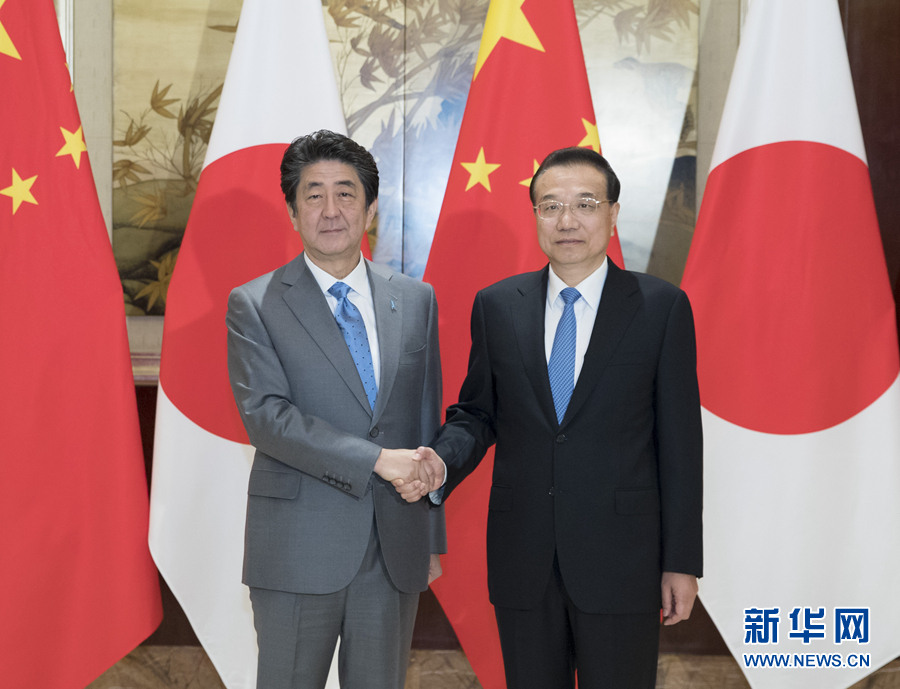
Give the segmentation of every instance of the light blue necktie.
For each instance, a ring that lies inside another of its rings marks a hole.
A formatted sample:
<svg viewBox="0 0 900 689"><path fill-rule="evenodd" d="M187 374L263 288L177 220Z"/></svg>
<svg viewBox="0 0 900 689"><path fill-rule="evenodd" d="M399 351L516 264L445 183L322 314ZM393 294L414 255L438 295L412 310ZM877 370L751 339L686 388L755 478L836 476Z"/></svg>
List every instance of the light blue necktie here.
<svg viewBox="0 0 900 689"><path fill-rule="evenodd" d="M582 296L575 288L567 287L560 292L565 305L557 327L549 361L548 368L551 390L558 419L561 424L574 388L575 357L576 347L576 320L574 312L574 303Z"/></svg>
<svg viewBox="0 0 900 689"><path fill-rule="evenodd" d="M366 393L371 408L374 409L377 393L377 382L375 378L371 352L364 322L358 309L347 297L350 287L345 283L338 281L329 288L328 292L338 300L337 308L334 315L352 357Z"/></svg>

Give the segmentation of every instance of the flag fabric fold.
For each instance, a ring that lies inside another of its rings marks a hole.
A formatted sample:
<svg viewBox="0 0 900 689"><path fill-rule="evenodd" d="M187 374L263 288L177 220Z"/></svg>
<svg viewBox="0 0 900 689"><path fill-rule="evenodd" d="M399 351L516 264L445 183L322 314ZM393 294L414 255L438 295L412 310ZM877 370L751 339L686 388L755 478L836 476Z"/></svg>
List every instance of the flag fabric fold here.
<svg viewBox="0 0 900 689"><path fill-rule="evenodd" d="M900 504L895 497L900 480L900 369L894 305L880 239L838 5L820 0L753 0L747 14L701 210L682 284L692 300L697 325L698 364L705 434L705 574L699 596L753 687L829 689L848 686L900 654L900 597L895 582L899 561Z"/></svg>
<svg viewBox="0 0 900 689"><path fill-rule="evenodd" d="M601 150L573 2L550 3L531 0L491 0L444 199L424 278L434 286L439 304L445 406L454 403L465 374L470 343L469 322L474 295L480 289L510 275L542 267L548 261L538 246L528 187L538 165L552 150L573 145ZM444 558L443 575L432 586L482 686L491 689L505 686L499 640L486 586L485 533L492 451L476 472L447 501L448 554ZM623 265L617 236L609 248L611 259Z"/></svg>
<svg viewBox="0 0 900 689"><path fill-rule="evenodd" d="M90 683L152 633L162 619L158 579L147 546L148 496L121 287L99 203L52 1L0 1L0 79L6 96L0 116L0 268L0 443L0 550L4 564L0 571L0 641L3 685L13 687L81 688Z"/></svg>
<svg viewBox="0 0 900 689"><path fill-rule="evenodd" d="M253 454L230 391L227 372L225 316L230 289L287 262L303 249L298 235L292 230L280 186L279 166L285 148L295 137L322 128L346 132L324 25L321 3L314 0L245 0L203 169L168 295L161 362L151 499L150 547L155 561L228 689L253 688L256 683L257 649L248 591L241 581L247 487Z"/></svg>

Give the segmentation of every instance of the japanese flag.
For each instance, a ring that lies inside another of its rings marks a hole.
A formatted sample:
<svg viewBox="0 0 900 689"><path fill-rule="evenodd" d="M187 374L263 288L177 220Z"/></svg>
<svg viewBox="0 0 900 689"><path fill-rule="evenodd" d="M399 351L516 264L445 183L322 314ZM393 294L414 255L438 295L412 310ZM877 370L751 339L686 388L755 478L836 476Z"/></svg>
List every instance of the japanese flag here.
<svg viewBox="0 0 900 689"><path fill-rule="evenodd" d="M705 571L699 595L753 688L847 687L900 654L900 540L900 380L895 312L877 222L838 6L833 0L754 0L749 7L696 232L682 283L694 306L705 441Z"/></svg>

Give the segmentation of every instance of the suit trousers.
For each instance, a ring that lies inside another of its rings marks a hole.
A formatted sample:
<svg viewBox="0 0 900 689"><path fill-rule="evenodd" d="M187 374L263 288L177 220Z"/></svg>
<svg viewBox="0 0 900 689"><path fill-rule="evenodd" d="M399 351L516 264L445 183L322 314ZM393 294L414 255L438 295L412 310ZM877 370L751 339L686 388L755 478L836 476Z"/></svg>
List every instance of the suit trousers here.
<svg viewBox="0 0 900 689"><path fill-rule="evenodd" d="M659 641L660 613L642 614L590 614L577 609L566 592L557 564L554 560L554 568L543 599L533 609L523 610L495 606L508 689L574 689L576 670L579 689L654 689L656 682Z"/></svg>
<svg viewBox="0 0 900 689"><path fill-rule="evenodd" d="M338 660L341 689L404 689L419 593L401 593L391 582L385 567L374 524L368 548L358 573L346 588L331 594L298 594L251 587L250 592L259 649L257 689L321 689L325 687L337 640L341 641Z"/></svg>

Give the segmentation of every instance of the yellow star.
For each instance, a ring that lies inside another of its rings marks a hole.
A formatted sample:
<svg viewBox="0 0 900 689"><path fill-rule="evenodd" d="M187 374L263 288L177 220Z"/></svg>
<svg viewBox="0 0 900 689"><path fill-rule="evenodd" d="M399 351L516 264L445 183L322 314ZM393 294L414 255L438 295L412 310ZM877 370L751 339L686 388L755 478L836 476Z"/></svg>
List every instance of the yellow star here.
<svg viewBox="0 0 900 689"><path fill-rule="evenodd" d="M61 132L65 140L65 145L57 152L56 156L71 155L76 166L76 168L80 168L80 164L81 154L87 151L84 139L81 125L74 133L60 126Z"/></svg>
<svg viewBox="0 0 900 689"><path fill-rule="evenodd" d="M0 25L0 55L7 55L16 59L21 59L19 54L13 43L11 38L1 22ZM0 0L0 10L6 1L7 0Z"/></svg>
<svg viewBox="0 0 900 689"><path fill-rule="evenodd" d="M540 166L539 162L534 158L533 163L534 168L532 176L526 179L519 182L519 184L528 187L530 187L533 177L534 173L536 173Z"/></svg>
<svg viewBox="0 0 900 689"><path fill-rule="evenodd" d="M530 48L544 52L542 44L521 9L524 0L491 0L489 7L473 79L477 78L481 68L499 42L502 37Z"/></svg>
<svg viewBox="0 0 900 689"><path fill-rule="evenodd" d="M8 196L12 198L13 208L13 214L15 214L22 203L26 202L38 205L30 190L36 179L37 175L25 180L21 178L15 169L12 169L12 185L4 189L0 190L0 194Z"/></svg>
<svg viewBox="0 0 900 689"><path fill-rule="evenodd" d="M489 175L501 166L498 164L486 163L484 151L482 146L475 162L461 162L461 165L471 174L465 190L467 191L477 184L481 184L489 191L491 191Z"/></svg>
<svg viewBox="0 0 900 689"><path fill-rule="evenodd" d="M579 147L591 147L595 152L600 153L600 139L597 125L590 122L582 117L582 122L585 129L586 135L578 144Z"/></svg>

